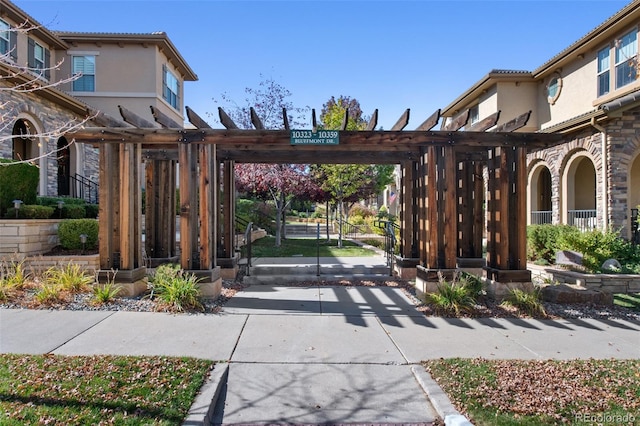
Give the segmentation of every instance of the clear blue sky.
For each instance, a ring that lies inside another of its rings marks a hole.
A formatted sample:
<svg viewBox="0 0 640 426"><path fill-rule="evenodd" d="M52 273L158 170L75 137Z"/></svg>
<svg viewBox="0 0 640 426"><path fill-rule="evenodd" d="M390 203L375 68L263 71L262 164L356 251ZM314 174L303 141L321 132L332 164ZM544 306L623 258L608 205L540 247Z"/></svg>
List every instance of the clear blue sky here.
<svg viewBox="0 0 640 426"><path fill-rule="evenodd" d="M136 0L122 1L98 0L14 0L17 5L49 29L66 31L143 33L164 30L198 76L200 81L185 83L185 102L203 117L216 112L218 105L213 102L223 91L243 105L245 87L257 87L262 75L272 77L293 93L289 99L295 106L315 108L317 113L331 96L345 95L357 99L366 115L379 108L379 124L388 130L408 107L412 110L408 129L413 129L438 108L443 108L493 69L533 70L576 41L627 4L626 0L594 0L414 1L300 1Z"/></svg>

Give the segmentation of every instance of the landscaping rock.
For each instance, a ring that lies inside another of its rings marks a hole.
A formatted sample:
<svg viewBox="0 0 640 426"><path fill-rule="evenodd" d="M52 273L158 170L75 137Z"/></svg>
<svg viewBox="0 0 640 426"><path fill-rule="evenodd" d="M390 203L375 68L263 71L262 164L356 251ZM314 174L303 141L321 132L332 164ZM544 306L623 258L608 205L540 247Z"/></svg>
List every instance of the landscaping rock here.
<svg viewBox="0 0 640 426"><path fill-rule="evenodd" d="M555 263L558 265L577 266L583 266L583 254L578 252L567 250L563 250L556 253L556 259Z"/></svg>
<svg viewBox="0 0 640 426"><path fill-rule="evenodd" d="M613 305L613 295L609 293L605 293L597 290L589 289L577 285L565 284L561 284L557 285L549 285L542 287L542 297L544 301L561 304L588 304L609 305Z"/></svg>

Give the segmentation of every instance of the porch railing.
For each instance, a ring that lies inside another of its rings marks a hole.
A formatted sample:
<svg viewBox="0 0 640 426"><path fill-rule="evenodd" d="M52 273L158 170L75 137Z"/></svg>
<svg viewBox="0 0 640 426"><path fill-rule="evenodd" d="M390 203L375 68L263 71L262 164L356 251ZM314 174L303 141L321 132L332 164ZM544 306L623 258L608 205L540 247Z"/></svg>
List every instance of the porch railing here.
<svg viewBox="0 0 640 426"><path fill-rule="evenodd" d="M85 200L89 203L98 204L99 200L98 189L98 183L95 182L79 174L76 174L69 177L71 185L70 183L71 196L75 198L80 198Z"/></svg>
<svg viewBox="0 0 640 426"><path fill-rule="evenodd" d="M552 223L552 211L532 211L531 214L531 222L529 222L533 225L550 224Z"/></svg>
<svg viewBox="0 0 640 426"><path fill-rule="evenodd" d="M597 213L595 209L591 210L568 210L568 225L572 225L576 227L582 231L589 231L597 228Z"/></svg>

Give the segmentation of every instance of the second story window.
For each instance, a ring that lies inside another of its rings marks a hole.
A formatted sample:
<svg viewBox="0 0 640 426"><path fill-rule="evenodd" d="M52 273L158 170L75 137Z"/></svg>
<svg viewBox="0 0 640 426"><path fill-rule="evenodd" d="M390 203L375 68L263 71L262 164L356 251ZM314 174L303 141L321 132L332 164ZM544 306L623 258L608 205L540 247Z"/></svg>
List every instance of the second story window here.
<svg viewBox="0 0 640 426"><path fill-rule="evenodd" d="M50 79L50 55L50 51L29 37L28 44L28 66L32 71L41 75L46 79Z"/></svg>
<svg viewBox="0 0 640 426"><path fill-rule="evenodd" d="M609 51L611 50L607 47L608 48L603 49L598 52L597 75L597 86L598 96L602 96L610 92L610 56Z"/></svg>
<svg viewBox="0 0 640 426"><path fill-rule="evenodd" d="M479 105L475 105L469 109L469 122L470 124L474 124L479 121Z"/></svg>
<svg viewBox="0 0 640 426"><path fill-rule="evenodd" d="M12 31L10 25L6 22L0 19L0 56L3 59L10 59L17 60L16 42L17 38L15 31Z"/></svg>
<svg viewBox="0 0 640 426"><path fill-rule="evenodd" d="M73 81L73 91L95 92L95 56L87 55L85 56L73 56L72 60L73 74L76 75L80 75L77 79Z"/></svg>
<svg viewBox="0 0 640 426"><path fill-rule="evenodd" d="M175 75L169 71L167 67L163 65L163 99L167 101L173 108L178 109L179 105L179 82Z"/></svg>
<svg viewBox="0 0 640 426"><path fill-rule="evenodd" d="M636 68L637 58L637 32L634 30L615 42L615 48L616 89L635 81L637 72Z"/></svg>

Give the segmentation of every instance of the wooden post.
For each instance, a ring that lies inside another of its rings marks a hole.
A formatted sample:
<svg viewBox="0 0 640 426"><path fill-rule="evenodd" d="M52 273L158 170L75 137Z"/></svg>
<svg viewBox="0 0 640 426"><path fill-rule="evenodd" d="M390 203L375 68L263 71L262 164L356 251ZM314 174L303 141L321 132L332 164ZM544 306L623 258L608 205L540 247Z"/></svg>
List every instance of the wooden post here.
<svg viewBox="0 0 640 426"><path fill-rule="evenodd" d="M213 192L212 188L213 184L213 174L211 157L213 149L212 145L205 145L203 144L198 146L199 154L199 194L200 198L199 209L199 234L200 244L199 246L200 270L210 270L214 265L214 244L215 238L213 214Z"/></svg>
<svg viewBox="0 0 640 426"><path fill-rule="evenodd" d="M414 187L416 183L415 172L415 162L406 162L401 165L401 178L399 202L401 206L400 213L401 232L400 253L403 258L411 258L416 257L416 253L412 252L415 245L415 233L414 229L415 221L415 212Z"/></svg>
<svg viewBox="0 0 640 426"><path fill-rule="evenodd" d="M193 268L192 247L192 228L196 226L192 221L192 209L196 207L192 205L192 200L191 193L196 189L192 187L191 171L192 149L192 144L178 144L180 170L179 174L180 194L180 260L181 268L185 270L190 270Z"/></svg>
<svg viewBox="0 0 640 426"><path fill-rule="evenodd" d="M151 259L161 259L167 261L176 255L176 232L175 191L176 185L175 166L176 162L172 160L147 159L145 163L146 180L145 178L146 198L145 228L146 232L145 245L147 256Z"/></svg>
<svg viewBox="0 0 640 426"><path fill-rule="evenodd" d="M130 270L134 269L134 256L135 248L132 240L134 237L134 214L135 170L135 160L136 160L134 144L128 143L120 145L119 151L120 163L120 180L121 184L119 188L121 209L119 221L120 241L120 269L126 270Z"/></svg>
<svg viewBox="0 0 640 426"><path fill-rule="evenodd" d="M234 241L235 237L234 222L234 195L235 191L234 178L234 161L225 161L223 169L223 194L224 198L223 203L223 215L224 221L223 225L224 253L225 257L229 258L233 258L235 254L234 252L235 246Z"/></svg>
<svg viewBox="0 0 640 426"><path fill-rule="evenodd" d="M119 180L119 157L114 154L118 146L112 144L105 144L100 147L99 154L100 157L99 180L101 184L99 188L99 247L100 269L105 270L109 270L115 267L114 262L114 253L117 246L117 219L119 208L119 192L118 188Z"/></svg>
<svg viewBox="0 0 640 426"><path fill-rule="evenodd" d="M490 150L488 164L489 176L488 211L487 258L486 277L497 282L531 282L531 273L526 268L526 149L521 147L517 148L509 147L498 147Z"/></svg>
<svg viewBox="0 0 640 426"><path fill-rule="evenodd" d="M439 268L450 269L456 269L457 230L456 209L457 205L456 188L456 155L453 146L446 146L437 150L440 155L437 160L438 164L438 175L439 179L438 186L438 199L439 203L438 214L438 218L442 247L439 251Z"/></svg>

